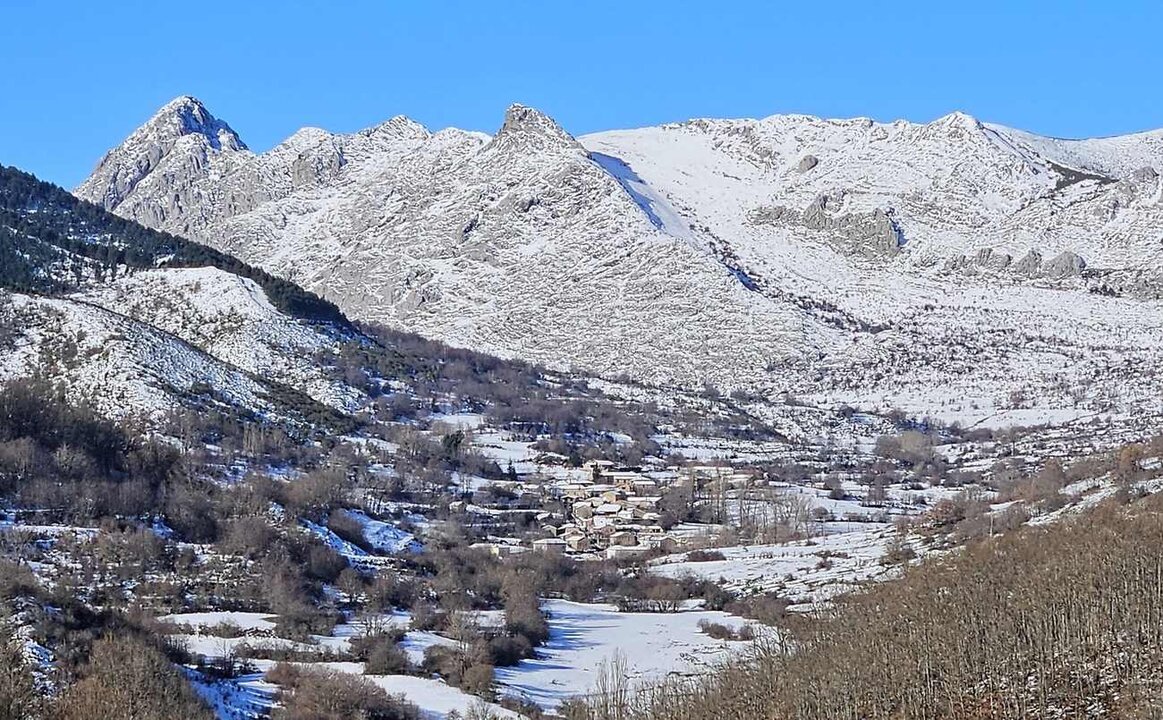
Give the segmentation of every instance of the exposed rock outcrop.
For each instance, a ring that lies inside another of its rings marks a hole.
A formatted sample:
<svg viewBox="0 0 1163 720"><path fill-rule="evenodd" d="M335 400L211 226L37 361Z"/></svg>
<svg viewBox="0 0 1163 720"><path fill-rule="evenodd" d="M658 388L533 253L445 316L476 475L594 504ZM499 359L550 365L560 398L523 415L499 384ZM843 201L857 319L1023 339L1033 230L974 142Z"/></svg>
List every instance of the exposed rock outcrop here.
<svg viewBox="0 0 1163 720"><path fill-rule="evenodd" d="M1042 268L1043 275L1052 279L1062 279L1079 275L1086 267L1086 263L1082 257L1071 251L1064 251L1045 263Z"/></svg>

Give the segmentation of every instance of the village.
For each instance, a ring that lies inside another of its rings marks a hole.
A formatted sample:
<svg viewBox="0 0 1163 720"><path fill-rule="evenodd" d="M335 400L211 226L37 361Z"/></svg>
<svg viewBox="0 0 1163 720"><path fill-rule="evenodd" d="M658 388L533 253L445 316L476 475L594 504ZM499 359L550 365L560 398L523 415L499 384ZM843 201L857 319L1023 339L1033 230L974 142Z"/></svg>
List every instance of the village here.
<svg viewBox="0 0 1163 720"><path fill-rule="evenodd" d="M712 495L725 499L728 493L755 485L755 475L723 465L670 466L663 469L624 468L609 460L589 460L577 469L557 468L553 474L538 473L516 481L494 482L472 492L472 500L453 501L448 509L454 514L462 513L512 521L516 517L526 517L533 525L524 538L489 536L488 540L473 545L500 557L531 551L566 555L578 560L627 560L678 552L707 542L724 529L721 524L678 522L664 507L664 496L684 498L691 504L697 496Z"/></svg>

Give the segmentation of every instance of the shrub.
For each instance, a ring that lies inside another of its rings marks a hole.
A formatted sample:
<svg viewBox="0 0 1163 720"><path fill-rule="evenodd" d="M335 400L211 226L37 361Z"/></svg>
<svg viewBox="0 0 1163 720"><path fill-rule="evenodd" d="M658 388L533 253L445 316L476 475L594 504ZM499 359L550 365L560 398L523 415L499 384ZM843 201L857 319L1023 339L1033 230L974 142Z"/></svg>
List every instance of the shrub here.
<svg viewBox="0 0 1163 720"><path fill-rule="evenodd" d="M430 604L425 603L416 605L413 609L413 613L411 619L411 629L419 631L439 631L445 629L448 624L448 614L438 610Z"/></svg>
<svg viewBox="0 0 1163 720"><path fill-rule="evenodd" d="M308 669L280 663L267 674L267 679L282 686L278 698L280 705L271 714L272 720L347 720L353 718L364 720L418 720L419 712L415 705L399 697L393 697L375 684L360 676L328 670Z"/></svg>
<svg viewBox="0 0 1163 720"><path fill-rule="evenodd" d="M365 667L364 674L383 675L404 674L408 672L410 664L407 654L399 647L391 636L381 636L366 651Z"/></svg>
<svg viewBox="0 0 1163 720"><path fill-rule="evenodd" d="M54 716L60 720L167 720L171 718L188 718L192 720L213 720L214 715L164 655L155 649L137 640L119 638L101 640L93 646L89 661L82 670L82 679L65 691L56 705Z"/></svg>
<svg viewBox="0 0 1163 720"><path fill-rule="evenodd" d="M690 562L705 562L722 561L726 559L725 555L720 550L707 550L697 549L689 552L685 559Z"/></svg>
<svg viewBox="0 0 1163 720"><path fill-rule="evenodd" d="M749 625L745 625L737 629L731 627L724 624L712 622L707 620L700 620L698 624L700 631L717 640L740 641L749 641L755 638L754 629Z"/></svg>
<svg viewBox="0 0 1163 720"><path fill-rule="evenodd" d="M12 628L6 620L0 619L0 720L20 720L24 718L38 717L41 703L41 698L35 686L31 672L25 661L21 644L12 632Z"/></svg>
<svg viewBox="0 0 1163 720"><path fill-rule="evenodd" d="M493 666L508 667L518 664L521 660L533 657L533 647L529 640L523 635L501 636L493 638L489 641L489 648Z"/></svg>
<svg viewBox="0 0 1163 720"><path fill-rule="evenodd" d="M459 687L466 692L488 698L492 697L495 677L494 666L484 663L478 663L468 667L464 673Z"/></svg>

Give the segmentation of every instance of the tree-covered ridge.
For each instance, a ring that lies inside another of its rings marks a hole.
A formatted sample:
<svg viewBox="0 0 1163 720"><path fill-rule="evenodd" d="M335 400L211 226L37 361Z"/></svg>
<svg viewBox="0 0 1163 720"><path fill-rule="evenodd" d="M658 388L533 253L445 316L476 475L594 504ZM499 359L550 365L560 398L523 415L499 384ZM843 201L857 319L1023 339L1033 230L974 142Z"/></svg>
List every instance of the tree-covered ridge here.
<svg viewBox="0 0 1163 720"><path fill-rule="evenodd" d="M192 267L211 266L258 283L276 308L298 318L347 324L346 319L335 305L294 284L206 246L148 228L122 218L20 170L0 165L0 287L23 291L62 292L78 285L84 277L113 275L120 268Z"/></svg>

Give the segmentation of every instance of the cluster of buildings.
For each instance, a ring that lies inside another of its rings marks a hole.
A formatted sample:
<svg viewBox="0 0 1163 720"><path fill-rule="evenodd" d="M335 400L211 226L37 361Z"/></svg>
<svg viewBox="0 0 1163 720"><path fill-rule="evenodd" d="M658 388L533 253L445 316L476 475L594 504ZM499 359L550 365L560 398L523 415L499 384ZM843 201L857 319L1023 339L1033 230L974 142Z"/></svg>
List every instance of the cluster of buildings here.
<svg viewBox="0 0 1163 720"><path fill-rule="evenodd" d="M456 501L449 509L455 513L464 512L498 518L527 512L539 529L541 537L523 543L515 538L490 537L490 542L478 544L496 555L508 555L529 550L565 554L580 558L626 559L659 552L672 553L682 550L683 538L663 528L662 500L665 490L686 485L693 497L713 482L732 488L753 483L753 477L721 466L670 468L667 472L646 473L636 468L621 468L608 460L591 460L576 470L538 484L516 483L506 489L490 486L474 493L472 502Z"/></svg>
<svg viewBox="0 0 1163 720"><path fill-rule="evenodd" d="M679 549L680 541L662 528L660 507L662 493L657 481L637 470L619 469L610 461L594 460L584 464L582 476L548 486L548 493L566 509L560 522L545 523L541 528L547 536L533 542L533 548L539 551L602 555L612 560L640 556L655 551L674 552Z"/></svg>

